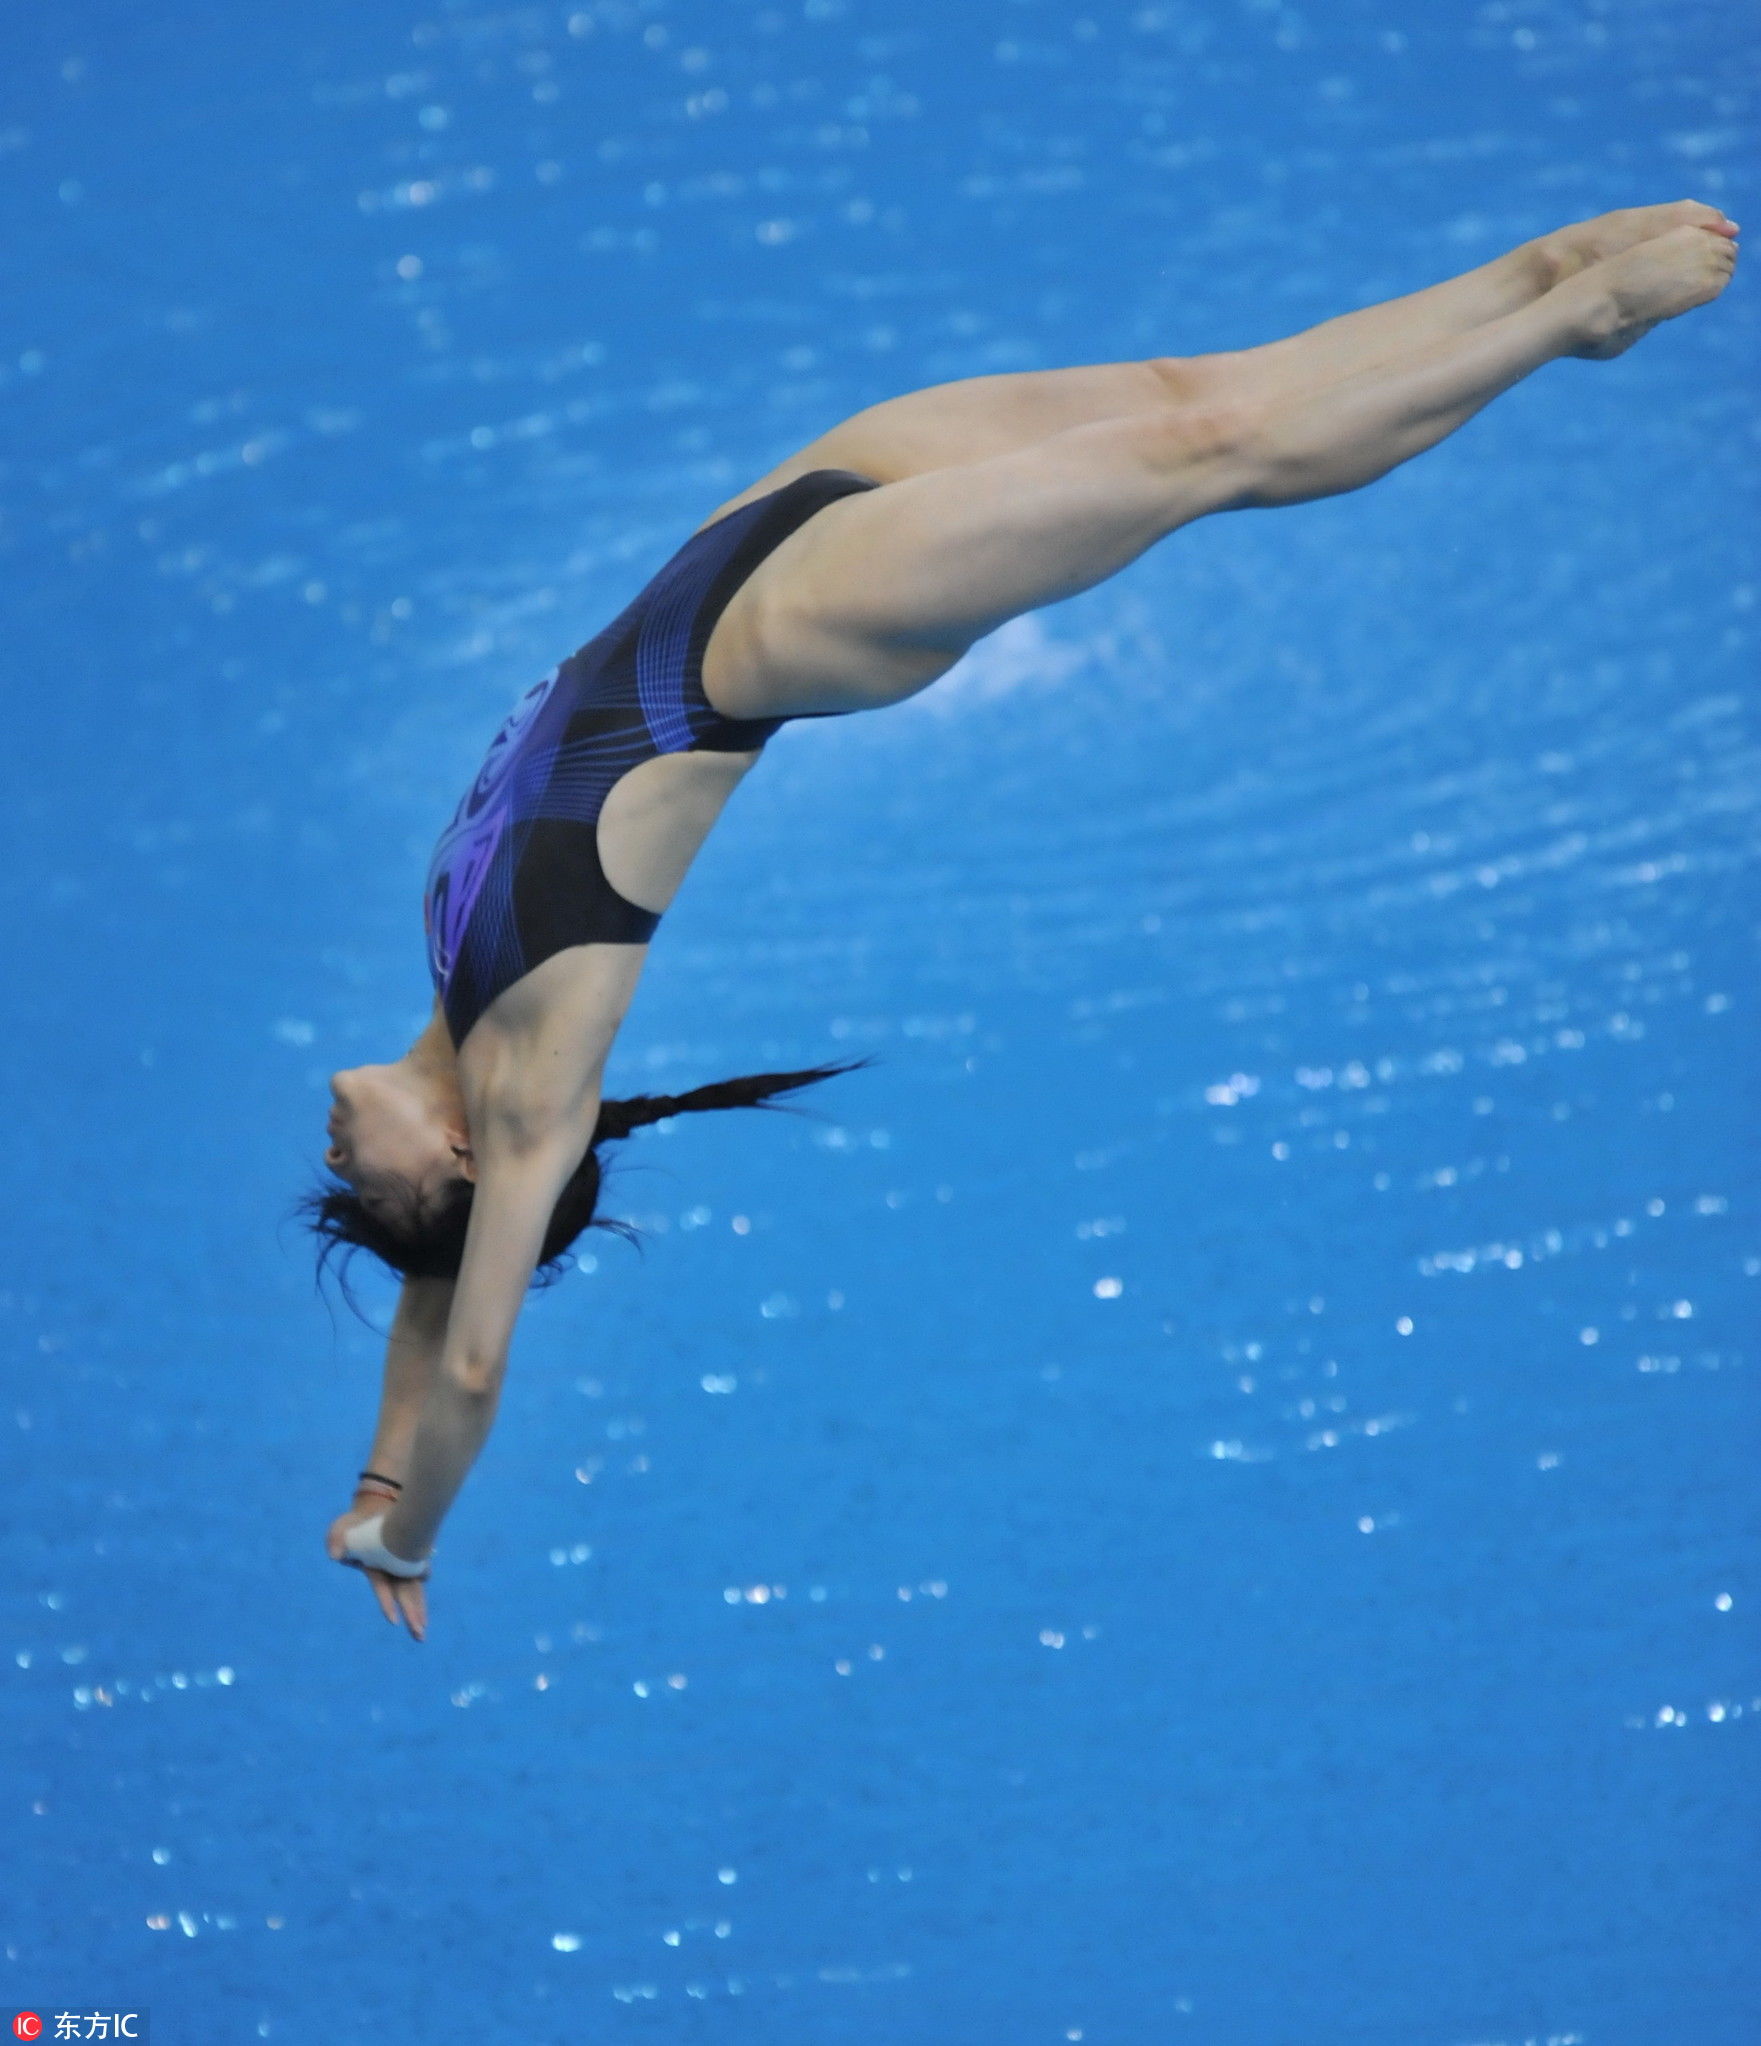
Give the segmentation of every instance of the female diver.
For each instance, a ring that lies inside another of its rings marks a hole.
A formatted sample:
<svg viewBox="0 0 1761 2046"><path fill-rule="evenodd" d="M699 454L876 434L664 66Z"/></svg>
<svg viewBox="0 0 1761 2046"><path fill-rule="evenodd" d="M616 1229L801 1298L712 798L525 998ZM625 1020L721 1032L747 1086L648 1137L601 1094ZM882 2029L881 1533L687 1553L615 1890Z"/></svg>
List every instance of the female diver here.
<svg viewBox="0 0 1761 2046"><path fill-rule="evenodd" d="M1716 298L1734 273L1736 227L1713 207L1689 201L1617 212L1546 235L1455 279L1249 351L977 378L901 396L841 423L720 508L614 622L518 705L435 853L425 907L437 999L431 1020L400 1060L336 1074L325 1162L333 1177L308 1203L325 1251L366 1247L401 1275L377 1431L351 1507L328 1530L328 1554L363 1571L387 1619L422 1638L431 1543L492 1425L515 1321L528 1287L596 1217L600 1147L665 1114L764 1103L840 1068L751 1076L670 1098L602 1101L601 1076L657 922L729 795L783 720L883 707L922 691L1004 620L1099 584L1184 524L1219 510L1287 505L1357 489L1445 438L1497 395L1557 357L1615 357L1658 323Z"/></svg>

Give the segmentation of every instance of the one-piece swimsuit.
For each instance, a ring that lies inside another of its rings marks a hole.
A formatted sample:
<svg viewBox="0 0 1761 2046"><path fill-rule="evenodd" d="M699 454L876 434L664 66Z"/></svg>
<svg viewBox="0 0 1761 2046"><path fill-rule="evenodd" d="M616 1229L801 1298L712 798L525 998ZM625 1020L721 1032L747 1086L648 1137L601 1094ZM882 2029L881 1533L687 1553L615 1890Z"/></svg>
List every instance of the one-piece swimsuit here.
<svg viewBox="0 0 1761 2046"><path fill-rule="evenodd" d="M702 661L713 627L738 589L777 546L826 505L876 485L852 472L818 469L727 514L691 537L616 620L525 695L503 725L433 854L423 903L429 962L455 1047L499 994L558 951L593 942L646 944L660 918L621 895L604 875L597 824L610 791L632 768L667 753L757 751L786 719L729 719L710 705L702 683Z"/></svg>

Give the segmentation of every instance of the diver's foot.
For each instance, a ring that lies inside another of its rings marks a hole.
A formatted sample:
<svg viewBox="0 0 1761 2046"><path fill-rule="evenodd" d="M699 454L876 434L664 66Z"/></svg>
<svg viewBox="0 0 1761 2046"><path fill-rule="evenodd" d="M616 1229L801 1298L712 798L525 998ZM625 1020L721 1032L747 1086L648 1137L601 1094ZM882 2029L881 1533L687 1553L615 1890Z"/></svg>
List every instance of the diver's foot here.
<svg viewBox="0 0 1761 2046"><path fill-rule="evenodd" d="M1621 209L1556 230L1530 245L1540 256L1552 284L1560 283L1597 263L1609 260L1644 242L1655 239L1683 226L1693 226L1726 239L1735 239L1738 227L1717 208L1694 199L1662 204Z"/></svg>
<svg viewBox="0 0 1761 2046"><path fill-rule="evenodd" d="M1738 251L1733 238L1699 225L1684 224L1641 242L1581 273L1565 287L1585 299L1584 340L1568 352L1588 359L1605 360L1622 354L1659 323L1707 303L1721 295L1734 271Z"/></svg>

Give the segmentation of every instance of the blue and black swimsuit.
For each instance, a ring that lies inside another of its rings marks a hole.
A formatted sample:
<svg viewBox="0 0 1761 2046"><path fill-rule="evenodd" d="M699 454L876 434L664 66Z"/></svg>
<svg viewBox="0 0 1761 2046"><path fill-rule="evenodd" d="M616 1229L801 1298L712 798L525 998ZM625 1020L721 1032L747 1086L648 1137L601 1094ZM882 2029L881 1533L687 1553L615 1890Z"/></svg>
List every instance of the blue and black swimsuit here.
<svg viewBox="0 0 1761 2046"><path fill-rule="evenodd" d="M700 668L713 627L738 589L777 546L827 504L875 485L851 472L818 469L730 513L691 537L612 624L526 694L496 736L484 764L435 849L423 907L430 965L455 1047L499 994L558 951L592 942L645 944L660 918L621 896L605 877L598 850L597 822L611 788L636 765L664 754L694 751L749 752L762 747L785 719L735 720L716 712L705 695Z"/></svg>

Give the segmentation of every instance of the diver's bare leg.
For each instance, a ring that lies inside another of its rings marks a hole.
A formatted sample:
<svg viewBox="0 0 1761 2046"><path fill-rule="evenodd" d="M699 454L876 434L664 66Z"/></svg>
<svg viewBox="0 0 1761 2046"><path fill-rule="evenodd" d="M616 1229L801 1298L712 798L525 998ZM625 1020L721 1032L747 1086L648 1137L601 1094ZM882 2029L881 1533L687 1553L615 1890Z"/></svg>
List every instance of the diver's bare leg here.
<svg viewBox="0 0 1761 2046"><path fill-rule="evenodd" d="M1717 208L1695 201L1620 210L1566 227L1515 248L1491 262L1426 289L1341 316L1296 335L1233 354L1201 357L1168 365L1174 381L1193 373L1192 397L1230 396L1271 397L1352 376L1513 313L1589 267L1682 225L1693 225L1731 237L1736 229Z"/></svg>
<svg viewBox="0 0 1761 2046"><path fill-rule="evenodd" d="M1514 312L1365 372L1305 390L1164 409L1080 426L991 460L943 468L837 502L784 541L741 589L717 626L706 656L704 682L716 707L739 718L874 706L915 694L1001 621L1104 581L1178 526L1218 509L1284 505L1357 489L1445 438L1499 393L1559 356L1615 353L1653 325L1718 296L1734 270L1735 246L1721 235L1685 225L1586 270Z"/></svg>
<svg viewBox="0 0 1761 2046"><path fill-rule="evenodd" d="M1729 232L1729 224L1717 209L1691 200L1606 214L1525 243L1493 261L1421 291L1334 318L1299 334L1241 351L978 377L907 393L855 414L765 476L723 510L817 467L843 467L886 483L962 463L987 460L1080 426L1183 404L1269 398L1349 376L1517 311L1585 267L1686 222Z"/></svg>

